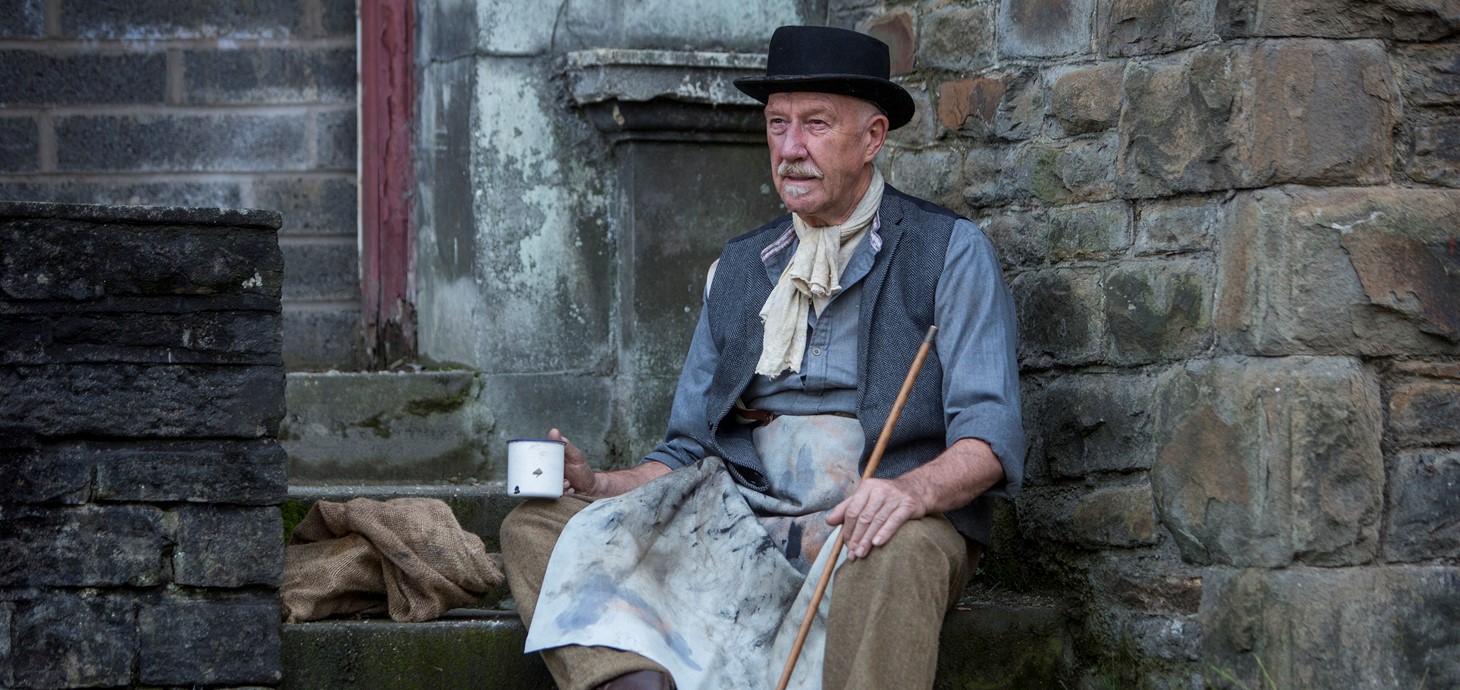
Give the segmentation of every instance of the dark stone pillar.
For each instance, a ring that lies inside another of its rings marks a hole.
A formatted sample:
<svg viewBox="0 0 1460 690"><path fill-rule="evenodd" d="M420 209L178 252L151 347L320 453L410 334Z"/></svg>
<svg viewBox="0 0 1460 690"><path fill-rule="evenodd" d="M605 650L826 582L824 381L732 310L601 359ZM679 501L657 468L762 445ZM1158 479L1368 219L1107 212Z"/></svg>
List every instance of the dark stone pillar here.
<svg viewBox="0 0 1460 690"><path fill-rule="evenodd" d="M284 412L280 304L283 264L276 237L282 218L274 212L0 202L0 574L0 687L42 689L107 686L271 686L281 680L278 604L283 545L278 506L285 496L285 458L275 439Z"/></svg>

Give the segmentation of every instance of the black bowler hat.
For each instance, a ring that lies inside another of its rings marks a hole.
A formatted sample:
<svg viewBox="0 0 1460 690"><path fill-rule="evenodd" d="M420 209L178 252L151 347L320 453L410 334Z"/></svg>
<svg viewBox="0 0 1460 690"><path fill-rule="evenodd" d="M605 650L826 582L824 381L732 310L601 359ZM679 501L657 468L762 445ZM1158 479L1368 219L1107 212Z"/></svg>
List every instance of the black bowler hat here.
<svg viewBox="0 0 1460 690"><path fill-rule="evenodd" d="M743 92L764 104L773 93L802 91L847 95L866 100L878 105L888 117L890 129L895 129L909 122L915 110L915 105L908 91L890 80L889 48L885 43L868 35L844 29L816 26L782 26L774 32L769 46L766 76L735 79L734 85Z"/></svg>

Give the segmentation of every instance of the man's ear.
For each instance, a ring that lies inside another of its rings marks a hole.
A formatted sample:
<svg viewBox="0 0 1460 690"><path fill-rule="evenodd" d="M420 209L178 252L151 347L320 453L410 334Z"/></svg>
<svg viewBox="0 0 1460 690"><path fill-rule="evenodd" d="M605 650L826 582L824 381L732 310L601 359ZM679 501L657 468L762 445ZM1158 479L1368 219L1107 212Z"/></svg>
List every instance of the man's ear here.
<svg viewBox="0 0 1460 690"><path fill-rule="evenodd" d="M886 116L879 113L872 116L867 127L867 146L864 152L864 163L872 161L880 151L884 144L889 131L889 122Z"/></svg>

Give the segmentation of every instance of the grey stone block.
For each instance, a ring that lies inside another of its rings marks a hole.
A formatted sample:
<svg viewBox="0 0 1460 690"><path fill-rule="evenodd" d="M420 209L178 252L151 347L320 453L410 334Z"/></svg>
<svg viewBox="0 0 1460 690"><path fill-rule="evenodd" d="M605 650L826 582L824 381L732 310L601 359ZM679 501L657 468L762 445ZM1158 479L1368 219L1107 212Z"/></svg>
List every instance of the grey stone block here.
<svg viewBox="0 0 1460 690"><path fill-rule="evenodd" d="M1012 181L1014 172L1009 162L1012 149L1006 146L988 145L971 148L963 164L963 178L965 182L964 199L971 206L976 208L1005 204L1017 198L1018 191ZM1000 244L1001 256L1005 261L1020 265L1030 263L1005 253L1004 246ZM1009 216L1011 212L1000 210L1000 215ZM993 225L985 222L986 230Z"/></svg>
<svg viewBox="0 0 1460 690"><path fill-rule="evenodd" d="M283 293L284 300L310 300L351 301L360 299L358 254L356 244L352 241L348 243L311 244L286 244L281 247L284 258L285 271Z"/></svg>
<svg viewBox="0 0 1460 690"><path fill-rule="evenodd" d="M244 685L275 685L281 680L279 606L277 598L250 597L192 601L165 597L142 606L137 615L139 650L138 677L143 684L183 686Z"/></svg>
<svg viewBox="0 0 1460 690"><path fill-rule="evenodd" d="M58 118L56 125L58 167L67 171L103 171L212 172L300 170L308 167L304 114L298 114L142 115L80 115Z"/></svg>
<svg viewBox="0 0 1460 690"><path fill-rule="evenodd" d="M356 112L351 110L321 113L316 116L317 136L318 167L323 169L355 171L358 154Z"/></svg>
<svg viewBox="0 0 1460 690"><path fill-rule="evenodd" d="M0 173L28 172L37 170L39 166L39 136L36 121L30 117L0 117Z"/></svg>
<svg viewBox="0 0 1460 690"><path fill-rule="evenodd" d="M1021 191L1051 205L1106 201L1117 198L1116 164L1118 159L1120 139L1117 135L1109 134L1098 138L1072 140L1057 145L1031 144L1024 147L1016 154L1014 180Z"/></svg>
<svg viewBox="0 0 1460 690"><path fill-rule="evenodd" d="M25 364L98 362L239 364L250 363L269 365L281 361L280 324L278 314L264 311L198 311L175 314L135 313L58 313L17 316L0 315L0 363ZM146 301L134 301L133 309L146 309ZM124 300L109 300L109 307Z"/></svg>
<svg viewBox="0 0 1460 690"><path fill-rule="evenodd" d="M1131 245L1131 212L1126 201L1113 201L1088 205L1066 206L1047 209L1039 231L1042 237L1045 255L1050 262L1057 263L1081 261L1103 261L1111 259L1124 252Z"/></svg>
<svg viewBox="0 0 1460 690"><path fill-rule="evenodd" d="M133 684L132 670L136 660L137 633L135 623L135 602L124 594L98 593L89 589L76 592L58 592L16 602L13 616L14 640L9 659L16 686L23 688L121 687Z"/></svg>
<svg viewBox="0 0 1460 690"><path fill-rule="evenodd" d="M183 437L256 438L273 435L283 414L283 369L263 366L213 367L74 364L0 369L0 385L9 392L0 405L0 424L18 426L46 436L96 434L112 437L154 438Z"/></svg>
<svg viewBox="0 0 1460 690"><path fill-rule="evenodd" d="M949 208L958 209L963 205L964 192L963 163L962 156L956 151L945 149L928 149L919 151L896 152L892 158L892 165L885 169L890 184L913 195Z"/></svg>
<svg viewBox="0 0 1460 690"><path fill-rule="evenodd" d="M1382 415L1377 384L1356 358L1286 357L1282 358L1228 358L1192 361L1161 374L1154 403L1156 460L1150 474L1163 522L1171 531L1187 563L1269 567L1283 567L1294 561L1330 566L1366 563L1376 557L1383 501L1384 463L1380 447Z"/></svg>
<svg viewBox="0 0 1460 690"><path fill-rule="evenodd" d="M974 72L993 66L999 46L996 17L996 6L990 3L982 3L971 7L943 7L924 15L917 47L917 60L920 67L953 71Z"/></svg>
<svg viewBox="0 0 1460 690"><path fill-rule="evenodd" d="M0 80L6 84L4 91L0 91L0 107L48 105L163 103L166 93L166 58L164 52L106 54L84 53L52 53L33 50L0 50Z"/></svg>
<svg viewBox="0 0 1460 690"><path fill-rule="evenodd" d="M343 178L263 178L253 182L254 206L280 211L284 218L284 224L280 231L281 236L305 235L356 236L358 223L357 183L353 177Z"/></svg>
<svg viewBox="0 0 1460 690"><path fill-rule="evenodd" d="M184 81L184 99L186 103L211 104L258 103L263 104L308 103L353 103L356 95L356 67L355 48L266 48L196 51L187 51L182 54Z"/></svg>
<svg viewBox="0 0 1460 690"><path fill-rule="evenodd" d="M1453 567L1399 567L1361 568L1292 568L1276 570L1210 570L1206 572L1200 624L1203 630L1202 660L1250 687L1302 687L1365 690L1418 687L1453 687L1460 683L1460 661L1453 652L1460 644L1460 629L1453 624L1460 611L1460 571Z"/></svg>
<svg viewBox="0 0 1460 690"><path fill-rule="evenodd" d="M1412 106L1455 105L1460 103L1460 57L1453 43L1397 45L1392 53L1398 58L1405 102Z"/></svg>
<svg viewBox="0 0 1460 690"><path fill-rule="evenodd" d="M0 15L8 18L6 22L0 25L0 37L9 38L40 38L44 36L44 0L0 0Z"/></svg>
<svg viewBox="0 0 1460 690"><path fill-rule="evenodd" d="M1447 0L1294 0L1280 3L1254 2L1222 2L1217 4L1219 27L1226 38L1257 36L1285 37L1294 36L1347 39L1374 38L1421 42L1437 40L1455 34L1460 27L1460 20Z"/></svg>
<svg viewBox="0 0 1460 690"><path fill-rule="evenodd" d="M493 478L487 469L487 434L493 427L491 412L482 404L482 381L471 372L289 374L286 392L288 413L280 432L281 444L289 454L290 483L421 482Z"/></svg>
<svg viewBox="0 0 1460 690"><path fill-rule="evenodd" d="M1230 48L1183 53L1173 58L1134 63L1126 70L1125 95L1127 106L1119 126L1122 134L1120 174L1125 196L1160 196L1182 191L1205 191L1236 187L1245 174L1240 149L1232 145L1236 135L1227 130L1242 127L1248 120L1232 115L1241 89L1242 64Z"/></svg>
<svg viewBox="0 0 1460 690"><path fill-rule="evenodd" d="M1199 613L1203 590L1202 569L1184 565L1175 557L1166 557L1163 549L1162 557L1155 557L1149 552L1140 552L1139 556L1128 552L1108 551L1092 559L1086 580L1092 589L1096 604L1101 608L1114 610L1123 609L1136 612L1173 614L1184 616Z"/></svg>
<svg viewBox="0 0 1460 690"><path fill-rule="evenodd" d="M1412 135L1412 151L1405 166L1406 173L1414 179L1450 187L1460 187L1460 152L1456 152L1460 144L1460 117L1436 117L1415 125Z"/></svg>
<svg viewBox="0 0 1460 690"><path fill-rule="evenodd" d="M998 18L1001 54L1012 57L1057 57L1090 53L1092 46L1091 26L1095 0L1000 0Z"/></svg>
<svg viewBox="0 0 1460 690"><path fill-rule="evenodd" d="M163 583L162 556L164 541L162 511L149 506L85 506L77 508L44 508L0 505L0 514L8 528L0 538L0 586L41 586L62 587L124 585L144 587Z"/></svg>
<svg viewBox="0 0 1460 690"><path fill-rule="evenodd" d="M274 297L280 294L283 266L273 231L144 226L100 225L52 220L0 222L0 246L6 247L5 260L0 266L0 290L16 300L85 300L103 297L155 295L186 296L241 294ZM198 261L201 256L213 257L207 261Z"/></svg>
<svg viewBox="0 0 1460 690"><path fill-rule="evenodd" d="M1119 173L1125 197L1146 197L1288 183L1328 185L1384 183L1389 179L1394 155L1392 133L1397 117L1397 84L1381 46L1373 42L1332 42L1296 40L1183 52L1175 56L1131 65L1127 73ZM1243 117L1236 110L1252 103L1250 115Z"/></svg>
<svg viewBox="0 0 1460 690"><path fill-rule="evenodd" d="M89 499L93 469L93 460L74 453L37 448L0 448L0 504L51 504L78 505L86 503Z"/></svg>
<svg viewBox="0 0 1460 690"><path fill-rule="evenodd" d="M1192 357L1208 349L1215 338L1211 325L1213 282L1213 269L1208 262L1166 261L1162 262L1128 262L1109 270L1104 279L1104 305L1111 346L1111 360L1123 364L1139 364Z"/></svg>
<svg viewBox="0 0 1460 690"><path fill-rule="evenodd" d="M305 20L304 0L261 0L245 3L199 3L188 0L162 0L146 3L132 3L125 0L68 0L61 15L61 34L66 37L104 39L237 38L288 38L300 32Z"/></svg>
<svg viewBox="0 0 1460 690"><path fill-rule="evenodd" d="M1264 354L1317 353L1388 355L1460 352L1460 313L1450 306L1460 302L1460 276L1454 269L1450 245L1460 201L1452 191L1387 188L1311 190L1293 188L1238 194L1226 216L1219 268L1216 324L1231 350Z"/></svg>
<svg viewBox="0 0 1460 690"><path fill-rule="evenodd" d="M1217 40L1215 20L1217 0L1100 0L1101 27L1097 35L1102 41L1104 55L1127 56L1167 53Z"/></svg>
<svg viewBox="0 0 1460 690"><path fill-rule="evenodd" d="M291 371L310 370L355 370L365 366L360 312L358 308L287 310L282 314L283 330L283 358L286 368Z"/></svg>
<svg viewBox="0 0 1460 690"><path fill-rule="evenodd" d="M256 585L278 587L281 582L284 546L280 538L283 528L280 512L272 507L246 508L222 506L184 506L177 509L176 544L173 556L173 581L180 585L229 588Z"/></svg>
<svg viewBox="0 0 1460 690"><path fill-rule="evenodd" d="M914 29L914 15L906 10L890 12L869 18L864 25L864 32L888 44L891 61L890 68L892 77L911 73L914 68L914 59L918 46L918 38Z"/></svg>
<svg viewBox="0 0 1460 690"><path fill-rule="evenodd" d="M1057 73L1051 86L1051 112L1063 125L1067 134L1079 134L1104 131L1117 125L1122 103L1125 64L1121 62L1110 62L1087 67L1080 67Z"/></svg>
<svg viewBox="0 0 1460 690"><path fill-rule="evenodd" d="M1055 363L1070 364L1086 363L1096 360L1104 349L1106 327L1098 272L1091 269L1060 269L1025 273L1015 278L1011 285L1019 315L1019 344L1021 365L1032 367L1045 367Z"/></svg>
<svg viewBox="0 0 1460 690"><path fill-rule="evenodd" d="M282 502L286 492L286 455L282 447L270 440L243 442L225 441L140 442L125 444L89 444L60 452L62 460L77 458L82 466L95 466L93 497L95 501L222 503L242 505L273 505Z"/></svg>
<svg viewBox="0 0 1460 690"><path fill-rule="evenodd" d="M1220 198L1208 197L1185 197L1176 199L1147 201L1137 204L1136 237L1134 247L1137 255L1180 253L1210 250L1226 208Z"/></svg>
<svg viewBox="0 0 1460 690"><path fill-rule="evenodd" d="M1132 485L1102 486L1075 490L1063 487L1027 487L1018 499L1020 532L1041 539L1079 545L1090 548L1129 547L1155 544L1158 538L1154 501L1151 484L1143 481Z"/></svg>
<svg viewBox="0 0 1460 690"><path fill-rule="evenodd" d="M1079 478L1105 472L1122 472L1149 469L1154 459L1152 444L1152 411L1148 408L1155 389L1155 377L1139 374L1066 374L1049 379L1046 385L1025 387L1025 423L1028 428L1043 430L1035 437L1030 456L1043 455L1042 462L1056 479Z"/></svg>
<svg viewBox="0 0 1460 690"><path fill-rule="evenodd" d="M1392 461L1389 471L1388 503L1384 553L1387 560L1409 562L1460 557L1460 450L1422 450L1398 453Z"/></svg>
<svg viewBox="0 0 1460 690"><path fill-rule="evenodd" d="M1460 377L1448 379L1404 379L1393 384L1388 397L1388 415L1389 431L1396 443L1403 447L1460 445L1460 384Z"/></svg>
<svg viewBox="0 0 1460 690"><path fill-rule="evenodd" d="M0 182L0 199L9 199L77 204L101 204L238 208L242 205L238 182L86 182L67 180L59 181Z"/></svg>
<svg viewBox="0 0 1460 690"><path fill-rule="evenodd" d="M1033 267L1046 263L1042 236L1040 232L1044 222L1041 214L1001 208L989 211L986 215L977 215L974 219L996 248L1002 266L1006 274L1006 280L1010 279L1012 269Z"/></svg>
<svg viewBox="0 0 1460 690"><path fill-rule="evenodd" d="M1000 107L1006 105L1005 98L1009 88L1006 79L1001 77L978 77L971 79L962 79L943 82L938 89L937 115L939 124L947 129L988 139L996 138L997 132L995 127ZM905 142L913 147L922 142Z"/></svg>

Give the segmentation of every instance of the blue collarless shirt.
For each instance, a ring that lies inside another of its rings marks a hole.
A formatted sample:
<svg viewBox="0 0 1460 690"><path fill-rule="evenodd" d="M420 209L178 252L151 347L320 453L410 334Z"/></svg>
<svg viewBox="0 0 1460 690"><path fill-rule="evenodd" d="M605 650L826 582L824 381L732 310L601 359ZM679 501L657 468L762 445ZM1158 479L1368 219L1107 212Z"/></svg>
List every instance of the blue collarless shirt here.
<svg viewBox="0 0 1460 690"><path fill-rule="evenodd" d="M943 389L948 446L963 438L975 438L988 442L1004 467L1006 480L985 494L1009 498L1021 482L1024 435L1021 427L1013 304L991 243L971 221L958 219L950 238L934 301L938 330L935 343L944 372ZM870 272L881 249L880 217L861 240L841 276L842 289L819 314L809 310L809 333L800 371L772 378L756 374L741 397L746 406L781 414L802 415L856 412L858 328L863 278ZM665 440L644 458L676 468L695 463L709 453L692 437L710 427L704 404L718 359L706 317L706 310L702 309L677 389ZM798 242L790 226L761 253L770 282L775 283L790 261ZM974 414L970 408L977 406L987 412L991 404L1004 409L998 414Z"/></svg>

